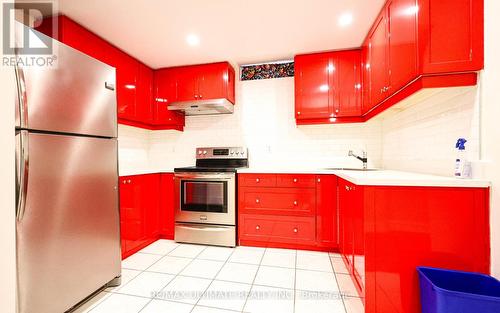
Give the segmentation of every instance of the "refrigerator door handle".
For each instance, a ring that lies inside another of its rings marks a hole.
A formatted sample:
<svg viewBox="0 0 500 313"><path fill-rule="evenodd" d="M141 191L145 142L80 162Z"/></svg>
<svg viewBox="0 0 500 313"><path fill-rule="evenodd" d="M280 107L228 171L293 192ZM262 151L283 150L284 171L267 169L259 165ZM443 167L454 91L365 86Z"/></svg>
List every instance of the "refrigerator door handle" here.
<svg viewBox="0 0 500 313"><path fill-rule="evenodd" d="M18 190L16 192L17 197L16 216L17 220L21 221L24 215L26 206L26 200L28 184L29 164L29 141L28 143L29 134L27 130L21 130L19 133L19 144L17 148L16 155L18 159L16 163L19 164L19 173L16 173L17 182L17 186ZM16 168L17 171L17 165Z"/></svg>
<svg viewBox="0 0 500 313"><path fill-rule="evenodd" d="M19 107L15 109L19 112L20 126L22 128L28 128L28 109L27 100L26 83L23 69L16 65L15 69L18 91Z"/></svg>

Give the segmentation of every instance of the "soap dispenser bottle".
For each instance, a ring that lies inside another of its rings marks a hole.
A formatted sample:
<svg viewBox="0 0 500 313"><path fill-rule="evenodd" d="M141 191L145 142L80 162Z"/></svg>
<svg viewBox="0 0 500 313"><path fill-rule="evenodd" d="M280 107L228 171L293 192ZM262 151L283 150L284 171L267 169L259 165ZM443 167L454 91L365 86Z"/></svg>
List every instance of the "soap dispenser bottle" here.
<svg viewBox="0 0 500 313"><path fill-rule="evenodd" d="M465 147L465 143L468 141L464 138L459 138L456 143L456 148L458 149L455 164L455 177L460 178L470 178L471 174L470 172L471 168L470 164L467 159Z"/></svg>

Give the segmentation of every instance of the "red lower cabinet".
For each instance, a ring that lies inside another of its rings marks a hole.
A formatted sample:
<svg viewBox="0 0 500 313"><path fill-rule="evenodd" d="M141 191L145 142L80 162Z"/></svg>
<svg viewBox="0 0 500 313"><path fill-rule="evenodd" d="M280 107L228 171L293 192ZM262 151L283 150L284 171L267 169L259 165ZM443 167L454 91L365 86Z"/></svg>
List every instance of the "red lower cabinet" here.
<svg viewBox="0 0 500 313"><path fill-rule="evenodd" d="M370 313L421 313L418 279L416 271L416 266L426 266L485 273L489 273L490 261L488 206L489 189L485 188L408 187L370 186L357 186L339 178L340 246L340 250L352 278L365 303L365 312Z"/></svg>
<svg viewBox="0 0 500 313"><path fill-rule="evenodd" d="M148 175L142 175L126 176L120 177L120 219L121 231L122 257L125 258L143 248L154 241L158 239L160 232L159 218L160 214L160 207L158 197L160 189L160 174L150 174Z"/></svg>
<svg viewBox="0 0 500 313"><path fill-rule="evenodd" d="M158 195L160 206L159 225L160 223L160 237L166 239L174 239L174 228L175 224L174 215L174 174L170 173L161 173L160 191Z"/></svg>
<svg viewBox="0 0 500 313"><path fill-rule="evenodd" d="M238 210L239 218L238 223L239 244L248 245L283 248L321 250L329 251L337 248L337 226L336 201L337 177L332 175L277 174L238 174Z"/></svg>

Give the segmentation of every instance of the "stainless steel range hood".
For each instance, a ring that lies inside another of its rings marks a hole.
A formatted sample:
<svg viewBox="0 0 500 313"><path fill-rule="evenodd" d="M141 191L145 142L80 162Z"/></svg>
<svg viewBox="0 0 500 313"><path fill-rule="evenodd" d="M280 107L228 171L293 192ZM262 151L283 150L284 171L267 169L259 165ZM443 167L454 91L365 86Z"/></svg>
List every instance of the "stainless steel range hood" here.
<svg viewBox="0 0 500 313"><path fill-rule="evenodd" d="M201 115L208 115L227 114L231 114L234 110L234 106L231 102L224 98L219 99L212 99L202 100L186 101L174 102L168 105L168 109L175 111L180 111L184 112L186 116Z"/></svg>

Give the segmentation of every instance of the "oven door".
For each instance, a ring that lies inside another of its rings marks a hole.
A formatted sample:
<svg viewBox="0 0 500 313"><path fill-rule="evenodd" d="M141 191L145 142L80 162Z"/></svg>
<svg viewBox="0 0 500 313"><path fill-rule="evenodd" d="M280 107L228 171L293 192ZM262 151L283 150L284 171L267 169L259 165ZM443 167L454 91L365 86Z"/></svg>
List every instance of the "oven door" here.
<svg viewBox="0 0 500 313"><path fill-rule="evenodd" d="M227 225L235 225L236 218L235 217L235 173L175 173L175 218L176 222L200 223Z"/></svg>

